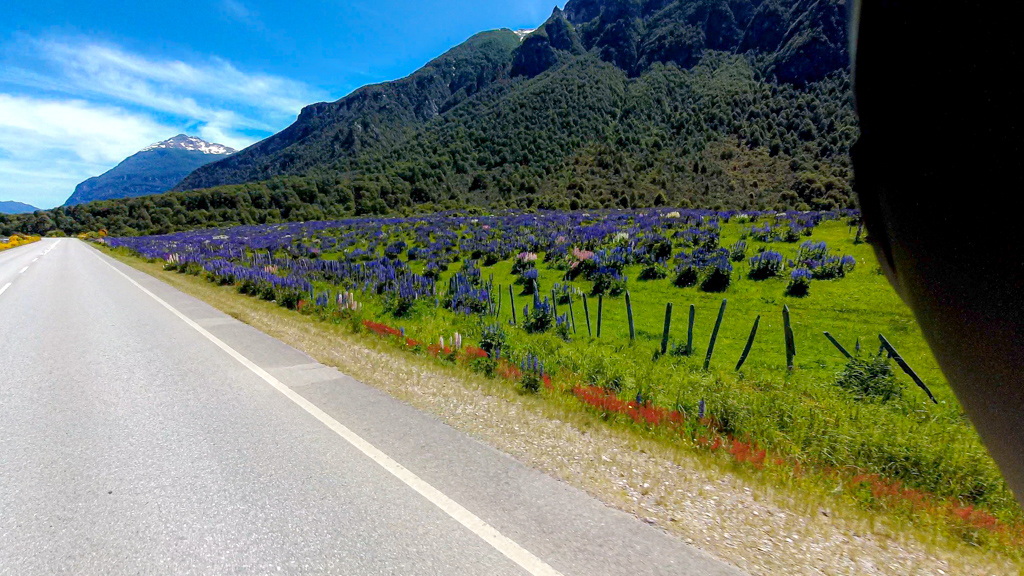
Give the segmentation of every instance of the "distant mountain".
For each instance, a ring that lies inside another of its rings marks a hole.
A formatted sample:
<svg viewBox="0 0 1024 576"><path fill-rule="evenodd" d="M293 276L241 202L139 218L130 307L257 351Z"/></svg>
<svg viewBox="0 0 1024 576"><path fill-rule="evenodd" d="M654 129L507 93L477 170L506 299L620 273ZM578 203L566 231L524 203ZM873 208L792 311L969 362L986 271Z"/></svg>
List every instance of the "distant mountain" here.
<svg viewBox="0 0 1024 576"><path fill-rule="evenodd" d="M91 178L79 184L65 205L69 206L93 201L142 196L168 191L192 171L202 166L221 159L236 151L223 145L210 143L195 137L180 134L169 139L152 145L131 156L103 175Z"/></svg>
<svg viewBox="0 0 1024 576"><path fill-rule="evenodd" d="M289 128L221 162L199 168L174 189L191 190L295 175L347 183L354 213L379 212L404 206L447 202L514 206L564 207L574 195L580 204L644 205L664 197L667 202L730 206L815 207L844 206L850 202L847 151L857 132L849 86L845 0L570 0L535 31L502 30L480 33L402 80L364 87L337 102L308 105ZM734 164L767 166L763 174L739 173ZM759 147L772 161L753 161Z"/></svg>
<svg viewBox="0 0 1024 576"><path fill-rule="evenodd" d="M497 82L509 79L511 55L520 44L520 36L509 30L480 33L428 63L408 77L397 81L363 87L337 102L312 104L303 108L296 122L284 130L219 163L216 168L196 171L178 185L176 190L210 187L225 184L262 180L281 174L299 174L320 166L334 158L354 154L366 147L400 143L413 130Z"/></svg>
<svg viewBox="0 0 1024 576"><path fill-rule="evenodd" d="M0 216L0 231L107 230L113 234L158 233L223 224L309 220L371 214L411 214L441 210L566 209L667 206L749 210L823 210L854 206L849 150L859 131L853 105L847 49L845 0L570 0L534 30L500 30L478 33L403 79L360 88L339 101L307 105L290 127L244 150L198 168L174 187L175 193L52 210L40 216Z"/></svg>
<svg viewBox="0 0 1024 576"><path fill-rule="evenodd" d="M15 201L0 201L0 214L25 214L34 212L40 209L33 206L23 203Z"/></svg>

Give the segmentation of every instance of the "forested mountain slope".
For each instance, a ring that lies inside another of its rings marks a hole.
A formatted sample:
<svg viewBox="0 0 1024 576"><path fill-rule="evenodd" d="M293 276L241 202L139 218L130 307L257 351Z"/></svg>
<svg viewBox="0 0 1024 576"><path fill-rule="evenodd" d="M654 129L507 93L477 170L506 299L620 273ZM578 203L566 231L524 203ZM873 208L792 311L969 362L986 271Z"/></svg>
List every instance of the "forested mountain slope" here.
<svg viewBox="0 0 1024 576"><path fill-rule="evenodd" d="M848 151L857 134L847 63L844 2L833 0L571 0L530 35L501 30L478 34L404 79L363 88L335 102L308 105L290 128L223 160L197 169L175 188L181 192L113 205L88 205L79 210L45 214L23 227L74 229L100 226L131 231L163 231L222 223L273 221L462 208L558 209L666 205L746 209L822 209L852 206Z"/></svg>
<svg viewBox="0 0 1024 576"><path fill-rule="evenodd" d="M508 78L510 57L519 44L519 37L508 29L478 34L402 80L364 87L337 102L312 104L302 110L296 122L284 130L227 159L193 173L177 186L178 190L262 180L281 174L301 174L322 165L325 159L357 154L367 145L384 146L402 140L408 127L418 125L440 114L498 80Z"/></svg>

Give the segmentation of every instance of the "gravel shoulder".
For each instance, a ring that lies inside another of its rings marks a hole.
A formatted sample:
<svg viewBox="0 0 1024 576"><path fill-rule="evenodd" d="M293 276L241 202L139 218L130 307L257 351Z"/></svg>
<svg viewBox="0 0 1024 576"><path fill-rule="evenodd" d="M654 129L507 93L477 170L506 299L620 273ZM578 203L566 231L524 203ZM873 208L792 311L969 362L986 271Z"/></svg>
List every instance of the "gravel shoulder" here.
<svg viewBox="0 0 1024 576"><path fill-rule="evenodd" d="M510 387L395 350L340 327L331 326L192 277L162 271L160 266L115 254L121 260L330 365L367 384L376 387L513 456L521 462L582 489L611 506L624 510L750 573L766 574L1020 574L1022 569L1011 562L929 534L899 527L880 515L838 507L723 470L706 459L627 430L605 425L596 417L518 393Z"/></svg>

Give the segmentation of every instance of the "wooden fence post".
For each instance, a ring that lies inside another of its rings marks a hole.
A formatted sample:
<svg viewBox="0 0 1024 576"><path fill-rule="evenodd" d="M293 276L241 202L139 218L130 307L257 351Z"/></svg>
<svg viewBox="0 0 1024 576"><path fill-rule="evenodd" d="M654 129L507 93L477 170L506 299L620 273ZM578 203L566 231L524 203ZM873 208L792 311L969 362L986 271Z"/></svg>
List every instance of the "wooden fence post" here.
<svg viewBox="0 0 1024 576"><path fill-rule="evenodd" d="M666 308L663 329L663 335L661 343L661 354L664 355L667 353L671 322L672 311L673 307L672 303L667 303Z"/></svg>
<svg viewBox="0 0 1024 576"><path fill-rule="evenodd" d="M827 339L848 359L852 359L852 355L827 331L825 331L824 334Z"/></svg>
<svg viewBox="0 0 1024 576"><path fill-rule="evenodd" d="M708 370L716 341L724 314L727 302L724 298L713 330L703 368L706 372Z"/></svg>
<svg viewBox="0 0 1024 576"><path fill-rule="evenodd" d="M625 302L627 311L627 315L630 339L631 345L635 340L635 334L633 316L629 291L627 290L625 293Z"/></svg>
<svg viewBox="0 0 1024 576"><path fill-rule="evenodd" d="M939 404L930 390L899 354L891 344L885 339L883 335L879 334L879 339L883 348L887 350L889 355L914 381L928 396L935 404Z"/></svg>
<svg viewBox="0 0 1024 576"><path fill-rule="evenodd" d="M738 371L746 360L754 342L759 323L760 316L759 314L756 318L744 349L738 362L735 369Z"/></svg>
<svg viewBox="0 0 1024 576"><path fill-rule="evenodd" d="M513 286L511 283L509 287L510 301L510 305L512 313L512 317L513 325L517 324L516 310L516 306L514 300L514 293Z"/></svg>
<svg viewBox="0 0 1024 576"><path fill-rule="evenodd" d="M553 314L557 319L558 314L557 303L556 292L553 288L551 292L552 302L552 308Z"/></svg>
<svg viewBox="0 0 1024 576"><path fill-rule="evenodd" d="M568 304L570 321L573 334L576 334L577 330L576 329L572 301L571 292L568 298Z"/></svg>
<svg viewBox="0 0 1024 576"><path fill-rule="evenodd" d="M502 295L501 286L499 283L497 293L497 305L495 311L494 315L496 319L500 317L500 312L502 300Z"/></svg>
<svg viewBox="0 0 1024 576"><path fill-rule="evenodd" d="M591 322L589 312L588 302L586 294L583 294L583 301L585 317L588 331L588 337L594 337L591 329Z"/></svg>
<svg viewBox="0 0 1024 576"><path fill-rule="evenodd" d="M686 355L688 356L692 354L693 350L693 331L695 319L695 307L692 303L689 307L689 313L687 337Z"/></svg>
<svg viewBox="0 0 1024 576"><path fill-rule="evenodd" d="M599 294L598 306L597 317L597 338L600 338L601 334L602 324L603 302L603 294Z"/></svg>
<svg viewBox="0 0 1024 576"><path fill-rule="evenodd" d="M784 305L783 310L784 334L786 347L787 369L791 371L794 367L793 358L796 354L794 336L791 328L790 315L789 310L787 305Z"/></svg>

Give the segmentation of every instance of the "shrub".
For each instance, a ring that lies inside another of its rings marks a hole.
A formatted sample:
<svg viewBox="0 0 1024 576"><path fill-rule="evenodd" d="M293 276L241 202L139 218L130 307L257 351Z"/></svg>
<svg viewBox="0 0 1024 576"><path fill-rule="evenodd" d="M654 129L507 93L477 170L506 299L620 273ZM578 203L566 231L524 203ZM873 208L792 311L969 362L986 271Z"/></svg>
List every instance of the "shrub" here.
<svg viewBox="0 0 1024 576"><path fill-rule="evenodd" d="M797 255L797 260L802 262L813 261L819 261L828 256L829 250L825 242L806 241L799 247Z"/></svg>
<svg viewBox="0 0 1024 576"><path fill-rule="evenodd" d="M640 280L659 280L667 277L668 271L663 262L659 262L657 263L648 265L640 272L639 277Z"/></svg>
<svg viewBox="0 0 1024 576"><path fill-rule="evenodd" d="M749 259L749 263L750 269L748 274L751 279L758 280L762 280L776 276L782 272L783 268L783 257L781 253L773 250L767 250L757 254Z"/></svg>
<svg viewBox="0 0 1024 576"><path fill-rule="evenodd" d="M592 295L607 294L611 296L617 296L622 294L626 289L626 277L621 275L618 271L612 268L599 268L592 276L594 284L591 293Z"/></svg>
<svg viewBox="0 0 1024 576"><path fill-rule="evenodd" d="M422 275L427 278L435 281L439 279L441 272L447 270L447 266L445 264L443 268L433 261L429 261L425 267Z"/></svg>
<svg viewBox="0 0 1024 576"><path fill-rule="evenodd" d="M887 355L882 353L862 358L858 356L849 360L843 371L837 375L836 384L853 395L858 400L871 400L885 402L902 397L902 387L897 380Z"/></svg>
<svg viewBox="0 0 1024 576"><path fill-rule="evenodd" d="M651 261L655 262L665 260L671 256L672 248L672 243L668 240L662 237L658 237L657 239L644 245L644 246Z"/></svg>
<svg viewBox="0 0 1024 576"><path fill-rule="evenodd" d="M384 253L385 257L393 260L398 259L402 252L407 250L408 246L406 242L399 240L392 243L385 248Z"/></svg>
<svg viewBox="0 0 1024 576"><path fill-rule="evenodd" d="M295 309L302 297L302 293L296 290L284 288L278 291L275 299L279 305L289 309Z"/></svg>
<svg viewBox="0 0 1024 576"><path fill-rule="evenodd" d="M569 343L572 339L571 334L571 327L569 321L563 317L561 318L556 318L556 327L555 331L556 335L564 341Z"/></svg>
<svg viewBox="0 0 1024 576"><path fill-rule="evenodd" d="M533 295L539 287L539 270L532 268L523 270L523 271L515 281L515 283L523 286L522 294L527 295Z"/></svg>
<svg viewBox="0 0 1024 576"><path fill-rule="evenodd" d="M786 242L794 243L800 240L802 232L806 231L809 235L811 229L806 229L797 223L793 223L784 230L781 239Z"/></svg>
<svg viewBox="0 0 1024 576"><path fill-rule="evenodd" d="M484 356L482 357L472 357L469 362L469 365L472 370L487 377L494 377L497 370L497 361L493 358L489 356Z"/></svg>
<svg viewBox="0 0 1024 576"><path fill-rule="evenodd" d="M391 314L394 318L408 317L417 301L416 298L402 296L392 292L387 292L383 299L382 306L384 312Z"/></svg>
<svg viewBox="0 0 1024 576"><path fill-rule="evenodd" d="M596 269L596 263L593 252L574 247L569 258L568 269L566 272L566 278L571 280L581 275L588 277L593 274Z"/></svg>
<svg viewBox="0 0 1024 576"><path fill-rule="evenodd" d="M822 261L814 268L812 272L815 278L826 280L845 277L846 273L854 268L855 264L855 260L852 256L846 255L841 257L833 256L829 256Z"/></svg>
<svg viewBox="0 0 1024 576"><path fill-rule="evenodd" d="M708 265L705 270L705 276L701 284L701 290L708 292L721 292L728 288L731 282L732 266L725 254L719 254Z"/></svg>
<svg viewBox="0 0 1024 576"><path fill-rule="evenodd" d="M539 391L542 383L541 377L532 372L524 372L521 382L521 385L525 392L535 393Z"/></svg>
<svg viewBox="0 0 1024 576"><path fill-rule="evenodd" d="M799 263L810 271L815 279L821 279L825 280L843 277L855 267L855 259L851 256L836 256L831 254L825 242L819 242L807 241L802 244L798 250L797 259Z"/></svg>
<svg viewBox="0 0 1024 576"><path fill-rule="evenodd" d="M544 381L544 373L543 366L537 357L532 354L528 354L526 358L521 363L521 368L522 374L521 385L526 392L537 393Z"/></svg>
<svg viewBox="0 0 1024 576"><path fill-rule="evenodd" d="M538 333L547 331L554 322L550 305L546 302L536 303L531 311L527 306L524 310L523 328L529 333Z"/></svg>
<svg viewBox="0 0 1024 576"><path fill-rule="evenodd" d="M555 283L553 287L556 297L556 302L560 305L567 305L569 302L572 295L579 294L579 291L570 285L566 284Z"/></svg>
<svg viewBox="0 0 1024 576"><path fill-rule="evenodd" d="M481 330L480 344L480 348L486 352L490 357L496 357L503 348L505 348L507 341L507 334L500 324L495 323L490 325L483 326Z"/></svg>
<svg viewBox="0 0 1024 576"><path fill-rule="evenodd" d="M466 314L481 314L489 310L492 303L490 291L486 288L480 287L479 270L471 266L449 278L449 286L443 297L444 306L450 310ZM415 298L415 293L409 290L409 298ZM471 273L475 271L475 276Z"/></svg>
<svg viewBox="0 0 1024 576"><path fill-rule="evenodd" d="M740 262L745 259L746 249L746 242L743 240L738 240L730 249L730 257L731 261L736 262Z"/></svg>
<svg viewBox="0 0 1024 576"><path fill-rule="evenodd" d="M766 223L762 226L753 225L750 229L748 234L756 240L764 242L774 242L777 238L777 232L770 224Z"/></svg>
<svg viewBox="0 0 1024 576"><path fill-rule="evenodd" d="M526 270L535 268L538 256L534 253L530 252L523 252L516 255L513 262L512 273L515 274L521 274Z"/></svg>
<svg viewBox="0 0 1024 576"><path fill-rule="evenodd" d="M791 296L800 297L806 296L809 292L810 282L813 276L811 272L805 268L801 267L792 271L791 278L786 290L786 294Z"/></svg>
<svg viewBox="0 0 1024 576"><path fill-rule="evenodd" d="M699 271L692 260L687 258L675 268L675 277L673 282L675 286L683 288L693 286L696 284L699 278Z"/></svg>

